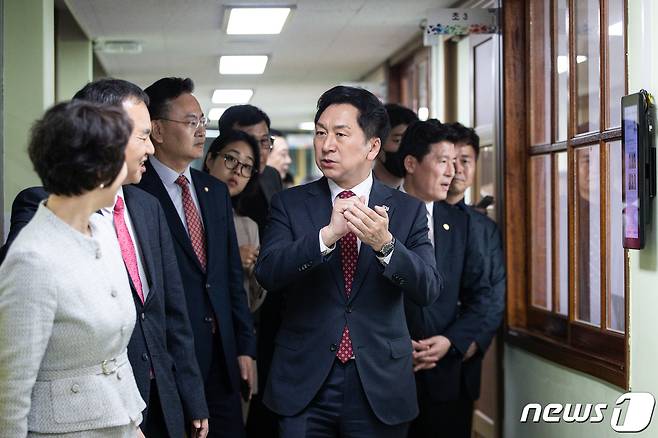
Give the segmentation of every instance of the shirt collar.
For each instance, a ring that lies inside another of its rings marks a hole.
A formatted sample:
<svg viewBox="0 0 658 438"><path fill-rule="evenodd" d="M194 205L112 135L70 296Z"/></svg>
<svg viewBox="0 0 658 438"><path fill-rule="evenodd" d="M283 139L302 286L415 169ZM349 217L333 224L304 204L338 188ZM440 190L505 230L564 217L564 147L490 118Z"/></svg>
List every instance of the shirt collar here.
<svg viewBox="0 0 658 438"><path fill-rule="evenodd" d="M103 216L108 215L113 215L114 207L116 205L117 197L121 196L123 198L124 202L124 209L125 207L125 198L122 186L120 186L118 190L113 203L112 206L102 208L100 211Z"/></svg>
<svg viewBox="0 0 658 438"><path fill-rule="evenodd" d="M434 202L424 202L426 208L429 216L431 218L433 218L433 208ZM399 188L400 192L408 194L404 188L404 181Z"/></svg>
<svg viewBox="0 0 658 438"><path fill-rule="evenodd" d="M177 179L181 174L172 169L161 162L154 156L150 156L149 160L154 169L157 173L165 185L166 186L170 186L174 184ZM188 180L188 182L192 183L190 165L188 165L185 170L182 174L185 175Z"/></svg>
<svg viewBox="0 0 658 438"><path fill-rule="evenodd" d="M328 184L330 189L332 201L335 200L339 193L346 190L350 190L358 197L364 196L367 200L369 197L369 195L372 188L373 182L372 172L370 172L367 178L363 181L355 186L351 188L343 188L339 186L332 180L328 178Z"/></svg>

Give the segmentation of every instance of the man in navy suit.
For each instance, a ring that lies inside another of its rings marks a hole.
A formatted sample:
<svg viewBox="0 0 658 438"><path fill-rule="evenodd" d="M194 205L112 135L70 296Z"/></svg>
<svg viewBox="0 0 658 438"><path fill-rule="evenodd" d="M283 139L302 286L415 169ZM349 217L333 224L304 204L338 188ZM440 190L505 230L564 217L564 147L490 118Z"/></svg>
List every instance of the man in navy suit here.
<svg viewBox="0 0 658 438"><path fill-rule="evenodd" d="M271 214L256 267L257 279L269 292L283 294L284 309L264 398L265 404L280 416L279 429L282 438L315 437L405 437L409 423L418 413L412 363L412 345L404 316L404 297L426 306L437 298L441 289L441 281L434 264L424 204L373 179L372 165L390 128L384 107L374 95L363 89L339 86L326 91L318 101L314 145L317 164L325 176L318 181L284 191L273 197Z"/></svg>
<svg viewBox="0 0 658 438"><path fill-rule="evenodd" d="M129 184L139 183L145 170L144 164L148 155L153 153L153 146L149 137L151 126L147 105L148 97L138 86L126 81L114 79L104 79L87 84L73 98L115 105L121 105L133 122L133 131L126 147L126 159L128 175L113 207L99 212L110 221L118 232L120 228L130 236L127 248L120 242L122 252L133 250L135 264L130 268L126 262L138 317L128 345L128 354L138 388L147 405L141 427L146 436L163 437L181 437L189 428L185 427L185 419L190 420L199 437L207 434L208 414L200 371L194 355L194 343L172 241L163 212L156 198ZM9 246L20 230L32 218L40 202L49 195L41 186L22 190L16 198L12 207L11 231L5 249Z"/></svg>
<svg viewBox="0 0 658 438"><path fill-rule="evenodd" d="M480 240L480 223L474 220L463 210L445 202L455 171L455 132L450 126L441 124L436 120L413 122L404 134L398 154L404 181L400 189L426 203L428 219L431 224L431 238L434 244L437 267L445 274L445 288L440 298L430 306L422 308L411 302L405 302L408 323L414 342L414 356L420 413L411 425L409 438L432 438L442 436L463 437L461 418L457 416L462 406L459 400L462 362L471 344L479 334L486 311L491 288L487 275Z"/></svg>
<svg viewBox="0 0 658 438"><path fill-rule="evenodd" d="M457 207L468 214L472 221L478 224L475 228L478 234L476 240L484 257L485 274L490 282L491 290L486 306L487 310L478 333L467 349L462 365L459 397L454 405L459 409L455 413L455 422L460 428L454 435L458 437L471 437L471 431L474 401L480 397L481 374L483 358L501 324L505 308L506 274L501 234L496 223L484 214L465 204L464 197L466 190L473 185L479 153L480 140L474 129L466 127L458 123L454 123L450 125L455 132L456 171L447 196L446 202Z"/></svg>
<svg viewBox="0 0 658 438"><path fill-rule="evenodd" d="M205 384L205 392L210 414L210 437L240 438L244 436L240 396L243 387L243 398L248 399L254 386L255 374L253 362L257 350L252 321L243 284L243 275L233 220L232 207L227 187L214 177L190 167L192 161L202 157L204 150L206 119L193 93L193 84L190 78L162 78L144 90L150 97L149 107L152 123L151 138L155 146L155 153L146 164L146 170L139 187L158 198L163 208L171 232L186 295L189 316L194 335L196 355Z"/></svg>

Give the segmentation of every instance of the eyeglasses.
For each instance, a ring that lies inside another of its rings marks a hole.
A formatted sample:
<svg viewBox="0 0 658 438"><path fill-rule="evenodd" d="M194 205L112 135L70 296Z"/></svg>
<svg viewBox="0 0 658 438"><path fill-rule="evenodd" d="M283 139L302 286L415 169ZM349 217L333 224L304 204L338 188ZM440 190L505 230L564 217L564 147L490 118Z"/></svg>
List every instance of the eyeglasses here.
<svg viewBox="0 0 658 438"><path fill-rule="evenodd" d="M271 151L274 143L275 137L271 136L267 137L269 138L262 138L259 140L260 146L260 148L264 150L267 149Z"/></svg>
<svg viewBox="0 0 658 438"><path fill-rule="evenodd" d="M159 120L163 120L172 122L181 123L187 125L191 130L195 131L201 126L205 129L210 121L204 116L199 119L190 120L186 121L176 120L164 118L159 118Z"/></svg>
<svg viewBox="0 0 658 438"><path fill-rule="evenodd" d="M253 165L243 163L233 156L229 154L224 154L224 163L227 169L232 170L239 166L239 173L242 177L249 178L256 174L258 172Z"/></svg>

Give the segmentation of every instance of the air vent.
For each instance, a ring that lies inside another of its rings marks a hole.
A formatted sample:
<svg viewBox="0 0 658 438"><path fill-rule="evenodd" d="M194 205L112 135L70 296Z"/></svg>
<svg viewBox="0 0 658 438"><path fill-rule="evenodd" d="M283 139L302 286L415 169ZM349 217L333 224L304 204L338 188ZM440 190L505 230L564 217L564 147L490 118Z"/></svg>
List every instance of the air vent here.
<svg viewBox="0 0 658 438"><path fill-rule="evenodd" d="M95 51L107 54L138 54L142 52L142 46L140 42L134 41L94 41L94 49Z"/></svg>

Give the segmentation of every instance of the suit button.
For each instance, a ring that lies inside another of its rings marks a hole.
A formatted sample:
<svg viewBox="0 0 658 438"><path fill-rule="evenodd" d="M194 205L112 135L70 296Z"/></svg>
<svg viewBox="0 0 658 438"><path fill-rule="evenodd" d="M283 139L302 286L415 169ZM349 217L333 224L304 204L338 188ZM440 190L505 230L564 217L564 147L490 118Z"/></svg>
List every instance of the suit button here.
<svg viewBox="0 0 658 438"><path fill-rule="evenodd" d="M78 384L76 383L74 383L71 387L71 392L74 393L78 393L80 389Z"/></svg>
<svg viewBox="0 0 658 438"><path fill-rule="evenodd" d="M347 306L346 309L346 313L352 313L352 308L351 306Z"/></svg>
<svg viewBox="0 0 658 438"><path fill-rule="evenodd" d="M205 322L207 323L211 323L213 322L213 318L209 316L206 316L204 319Z"/></svg>
<svg viewBox="0 0 658 438"><path fill-rule="evenodd" d="M210 289L211 288L211 284L209 283L208 283L205 285L206 289Z"/></svg>
<svg viewBox="0 0 658 438"><path fill-rule="evenodd" d="M118 294L116 290L113 289L111 292L111 296L113 297L117 297Z"/></svg>
<svg viewBox="0 0 658 438"><path fill-rule="evenodd" d="M331 344L330 346L330 350L331 352L335 352L337 349L337 345L335 344Z"/></svg>
<svg viewBox="0 0 658 438"><path fill-rule="evenodd" d="M118 371L117 374L117 379L120 380L122 379L122 376L121 371Z"/></svg>
<svg viewBox="0 0 658 438"><path fill-rule="evenodd" d="M122 326L121 329L121 334L124 335L127 329L126 326Z"/></svg>
<svg viewBox="0 0 658 438"><path fill-rule="evenodd" d="M143 353L142 356L142 360L144 361L148 361L149 357L147 353Z"/></svg>
<svg viewBox="0 0 658 438"><path fill-rule="evenodd" d="M145 314L143 311L140 316L142 321L146 320L145 319Z"/></svg>

